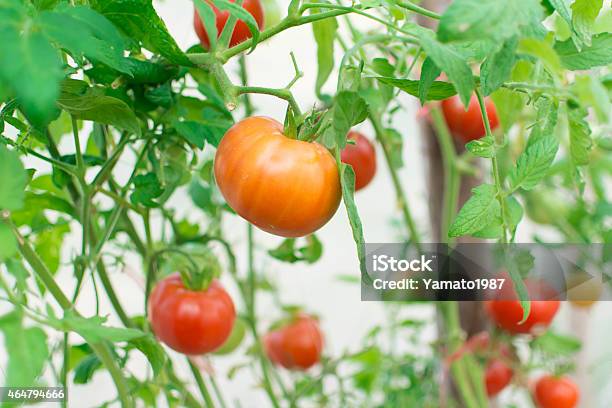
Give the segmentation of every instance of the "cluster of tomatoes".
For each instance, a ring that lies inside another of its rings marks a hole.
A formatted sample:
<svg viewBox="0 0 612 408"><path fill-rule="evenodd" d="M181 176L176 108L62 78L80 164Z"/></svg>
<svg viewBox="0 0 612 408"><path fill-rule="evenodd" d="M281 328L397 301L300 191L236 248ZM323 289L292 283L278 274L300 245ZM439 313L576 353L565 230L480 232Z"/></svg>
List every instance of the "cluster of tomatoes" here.
<svg viewBox="0 0 612 408"><path fill-rule="evenodd" d="M331 153L321 144L288 138L283 132L283 126L273 119L262 117L247 117L228 130L217 149L214 166L215 177L220 190L230 207L246 220L267 232L284 237L298 237L310 234L324 225L336 213L341 197L341 189L337 164ZM187 289L177 273L161 280L150 294L148 315L154 332L160 340L178 352L194 355L212 352L221 347L231 334L236 317L233 301L218 281L214 280L204 289ZM263 336L264 349L271 362L288 369L306 370L320 361L323 344L323 337L316 318L303 314L296 314ZM519 300L488 301L486 309L492 320L501 328L512 334L536 334L550 324L559 307L559 301L532 301L530 317L522 324L522 309ZM465 143L484 136L485 130L477 99L473 97L466 111L457 96L442 101L441 108L449 129L458 141ZM341 161L353 167L355 174L355 190L364 189L376 174L376 153L373 144L361 133L352 130L347 136L349 142L341 154ZM537 382L534 395L541 408L572 408L578 400L578 388L569 379L544 376ZM514 356L504 347L498 356L491 358L486 367L485 381L488 395L495 396L511 382L514 372L510 364ZM261 29L264 21L263 9L259 0L245 0L242 6L253 15ZM237 45L251 36L246 23L237 21L229 46ZM210 41L196 10L194 20L195 29L204 48L210 47ZM499 124L493 101L486 99L486 111L492 129ZM216 14L217 31L221 34L230 14L212 6ZM490 345L487 340L472 339L467 342L472 348L481 349Z"/></svg>
<svg viewBox="0 0 612 408"><path fill-rule="evenodd" d="M549 327L560 307L560 301L555 299L555 292L542 281L531 280L527 279L525 285L530 298L544 299L530 301L530 313L527 319L523 322L523 309L512 288L506 286L499 295L501 300L486 301L485 309L490 318L498 327L511 335L517 335L522 334L534 336L541 334ZM577 405L579 397L578 387L569 378L562 376L544 375L536 381L533 393L534 399L540 408L573 408ZM485 379L487 394L492 397L498 394L511 382L514 375L512 363L517 360L504 344L493 347L499 351L498 355L490 358L487 364L485 372ZM488 337L485 332L485 337L478 337L468 340L467 344L472 344L472 350L488 345Z"/></svg>

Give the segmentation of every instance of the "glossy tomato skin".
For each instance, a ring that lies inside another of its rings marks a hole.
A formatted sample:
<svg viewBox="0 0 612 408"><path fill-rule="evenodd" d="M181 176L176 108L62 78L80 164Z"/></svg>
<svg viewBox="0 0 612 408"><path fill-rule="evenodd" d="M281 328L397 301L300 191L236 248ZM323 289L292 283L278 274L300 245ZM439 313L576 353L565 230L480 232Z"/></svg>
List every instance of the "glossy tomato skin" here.
<svg viewBox="0 0 612 408"><path fill-rule="evenodd" d="M254 17L260 30L264 28L264 14L263 7L260 0L244 0L242 6L245 9ZM232 47L248 39L252 36L246 23L238 19L231 37L229 46ZM194 11L194 28L204 49L209 49L210 42L207 34L196 8ZM216 26L219 37L220 36L230 15L228 11L221 11L213 4L209 2L216 16ZM230 0L233 4L236 0Z"/></svg>
<svg viewBox="0 0 612 408"><path fill-rule="evenodd" d="M503 361L499 359L492 359L487 365L485 372L485 384L488 397L493 397L500 393L511 381L513 376L513 371L511 367Z"/></svg>
<svg viewBox="0 0 612 408"><path fill-rule="evenodd" d="M308 235L320 228L336 213L341 197L341 191L338 170L333 156L322 145L288 138L284 136L282 125L273 119L262 117L249 117L236 124L227 131L218 147L214 164L215 177L220 190L230 207L241 216L264 231L284 237L298 237Z"/></svg>
<svg viewBox="0 0 612 408"><path fill-rule="evenodd" d="M485 135L485 129L480 110L480 106L475 95L471 97L467 112L465 109L459 96L455 95L442 101L441 105L443 114L448 127L452 134L459 140L464 143L481 138ZM499 124L496 108L492 100L488 96L485 100L485 106L491 129L494 130Z"/></svg>
<svg viewBox="0 0 612 408"><path fill-rule="evenodd" d="M269 359L275 364L291 370L306 370L313 366L320 361L320 358L323 347L323 337L318 324L317 320L309 316L301 315L287 325L276 330L270 332L264 336L264 344L266 353Z"/></svg>
<svg viewBox="0 0 612 408"><path fill-rule="evenodd" d="M148 303L148 317L154 332L157 338L176 351L189 355L196 355L211 352L220 347L230 335L236 316L234 305L231 298L218 281L213 280L207 289L202 291L194 291L185 287L179 274L173 274L157 283L150 295Z"/></svg>
<svg viewBox="0 0 612 408"><path fill-rule="evenodd" d="M535 387L535 397L538 407L543 408L573 408L577 406L579 398L579 390L576 384L566 377L544 376L538 380Z"/></svg>
<svg viewBox="0 0 612 408"><path fill-rule="evenodd" d="M375 176L376 170L376 153L373 144L361 133L354 131L350 131L347 136L350 139L355 141L355 144L347 144L341 154L341 161L351 166L355 173L355 192L367 186Z"/></svg>
<svg viewBox="0 0 612 408"><path fill-rule="evenodd" d="M525 283L528 292L531 299L552 299L550 300L530 300L531 308L529 316L523 324L519 324L522 319L523 314L523 310L509 279L508 278L499 298L504 300L495 300L487 301L485 307L492 320L501 328L512 334L537 334L546 329L550 324L554 318L560 306L560 301L555 299L555 291L543 282L532 280L526 280Z"/></svg>

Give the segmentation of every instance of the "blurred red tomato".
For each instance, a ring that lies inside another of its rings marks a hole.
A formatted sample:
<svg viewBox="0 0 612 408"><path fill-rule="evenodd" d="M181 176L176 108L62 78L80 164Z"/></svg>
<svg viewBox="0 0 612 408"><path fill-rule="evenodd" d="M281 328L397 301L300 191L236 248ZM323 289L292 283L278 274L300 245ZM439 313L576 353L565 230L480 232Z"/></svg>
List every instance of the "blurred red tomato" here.
<svg viewBox="0 0 612 408"><path fill-rule="evenodd" d="M273 363L288 369L301 370L306 370L319 362L323 346L323 337L316 319L306 315L300 315L288 324L265 335L263 339L265 350L268 357Z"/></svg>
<svg viewBox="0 0 612 408"><path fill-rule="evenodd" d="M353 144L347 144L341 154L341 160L352 167L355 173L355 191L362 189L369 184L375 175L376 171L376 153L373 145L363 134L351 130L348 134L348 138L356 142Z"/></svg>
<svg viewBox="0 0 612 408"><path fill-rule="evenodd" d="M254 17L260 30L264 28L264 12L260 0L244 0L242 6L245 9ZM242 20L238 20L234 28L231 38L229 46L232 47L252 37L252 35L247 25ZM194 29L202 44L203 48L208 49L210 46L210 42L204 26L201 20L198 12L194 9ZM209 1L210 4L216 16L216 26L219 37L230 15L229 11L222 11ZM236 0L230 0L233 4Z"/></svg>
<svg viewBox="0 0 612 408"><path fill-rule="evenodd" d="M485 129L477 97L472 95L467 111L464 107L459 96L455 95L442 101L441 105L443 114L449 129L454 136L459 140L464 143L481 138L485 135ZM488 96L485 100L485 106L491 129L494 130L499 124L496 108L492 100Z"/></svg>
<svg viewBox="0 0 612 408"><path fill-rule="evenodd" d="M538 407L543 408L572 408L576 407L579 399L579 390L576 384L566 377L555 377L547 375L538 380L535 387L535 397Z"/></svg>

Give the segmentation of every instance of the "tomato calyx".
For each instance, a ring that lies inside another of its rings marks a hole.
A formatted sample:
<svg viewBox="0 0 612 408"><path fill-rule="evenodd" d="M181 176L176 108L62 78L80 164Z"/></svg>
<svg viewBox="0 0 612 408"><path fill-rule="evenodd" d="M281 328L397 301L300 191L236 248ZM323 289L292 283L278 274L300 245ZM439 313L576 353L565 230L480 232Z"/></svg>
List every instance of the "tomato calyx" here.
<svg viewBox="0 0 612 408"><path fill-rule="evenodd" d="M220 275L221 267L215 255L207 249L198 248L197 256L192 253L197 248L189 249L184 249L176 247L167 247L155 252L152 257L150 262L157 263L162 255L167 255L167 262L171 266L171 270L178 273L184 286L191 291L205 291L210 285L212 281ZM197 262L193 259L197 257Z"/></svg>

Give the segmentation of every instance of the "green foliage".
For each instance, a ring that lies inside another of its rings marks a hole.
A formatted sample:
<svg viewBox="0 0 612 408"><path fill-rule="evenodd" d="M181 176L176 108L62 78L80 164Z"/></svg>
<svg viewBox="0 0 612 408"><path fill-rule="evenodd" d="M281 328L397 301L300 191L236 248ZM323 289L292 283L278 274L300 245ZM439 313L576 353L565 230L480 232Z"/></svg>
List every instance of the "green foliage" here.
<svg viewBox="0 0 612 408"><path fill-rule="evenodd" d="M495 186L488 184L484 184L473 189L472 194L468 200L461 209L449 230L449 237L455 237L465 235L469 235L480 230L483 225L489 225L501 212L499 201L497 199L497 194Z"/></svg>
<svg viewBox="0 0 612 408"><path fill-rule="evenodd" d="M317 52L318 68L315 88L317 93L321 94L321 89L329 77L334 67L334 48L338 24L335 19L327 19L312 24L312 28L315 40L317 44Z"/></svg>
<svg viewBox="0 0 612 408"><path fill-rule="evenodd" d="M277 248L269 250L268 254L272 257L285 262L292 263L303 261L307 263L314 263L319 260L323 252L323 248L322 244L314 234L306 237L306 244L296 248L296 239L293 238L284 240Z"/></svg>

